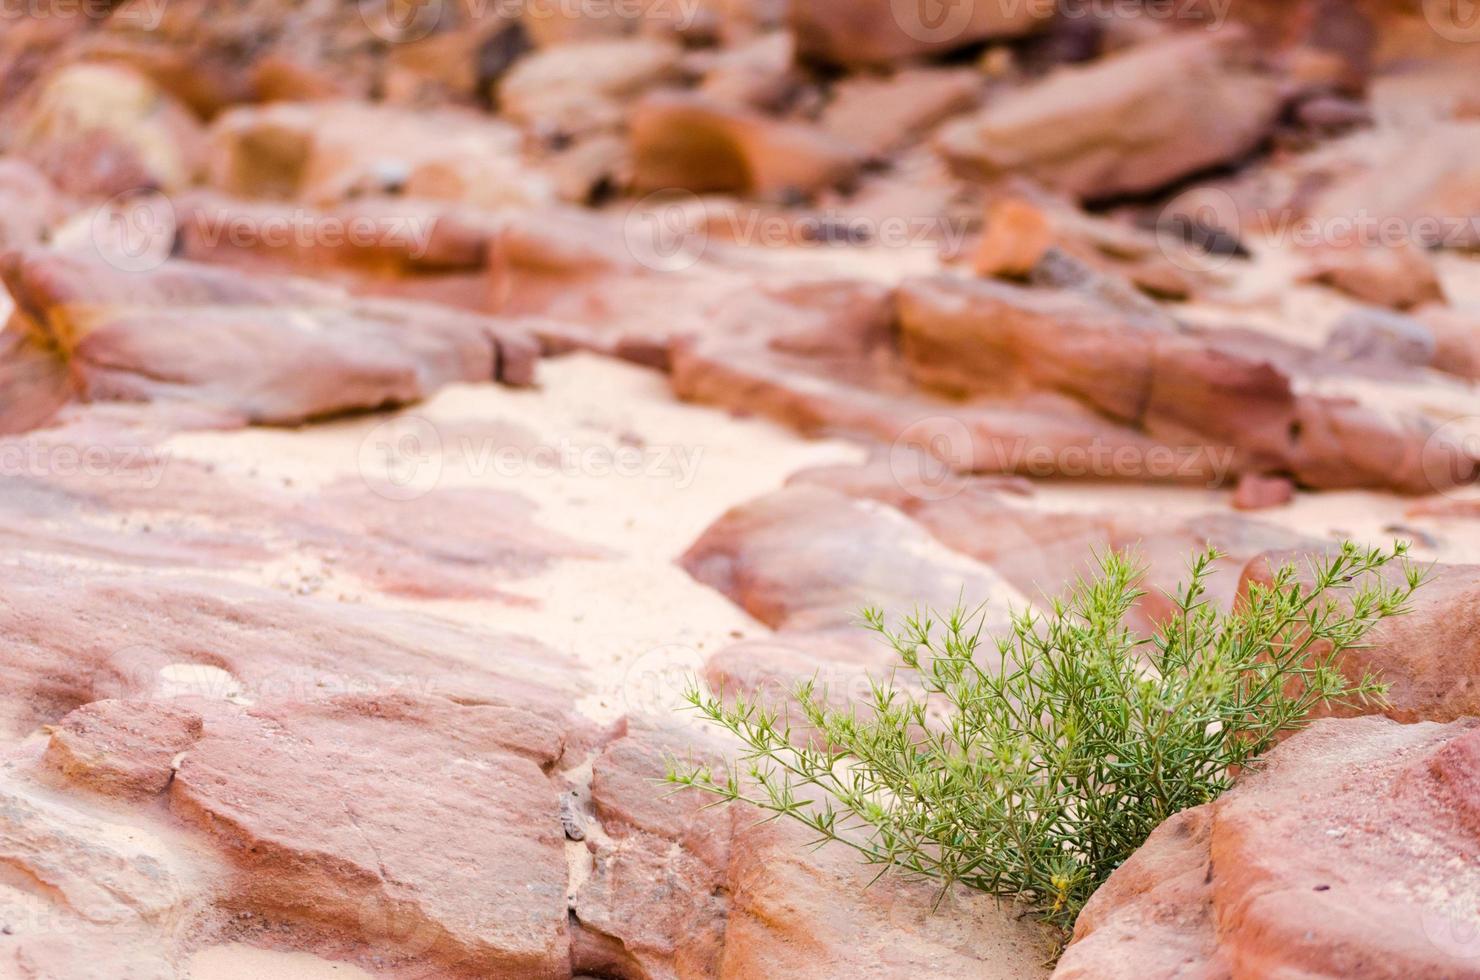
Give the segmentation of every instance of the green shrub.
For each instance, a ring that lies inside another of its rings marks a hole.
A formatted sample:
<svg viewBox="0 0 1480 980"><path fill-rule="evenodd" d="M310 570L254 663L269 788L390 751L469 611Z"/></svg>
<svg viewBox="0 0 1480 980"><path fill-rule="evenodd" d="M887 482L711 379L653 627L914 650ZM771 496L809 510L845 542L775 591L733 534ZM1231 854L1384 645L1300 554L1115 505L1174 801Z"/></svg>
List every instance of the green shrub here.
<svg viewBox="0 0 1480 980"><path fill-rule="evenodd" d="M672 768L667 779L806 823L821 841L844 842L881 867L1020 900L1045 919L1067 930L1091 893L1172 813L1213 800L1287 732L1302 727L1313 708L1381 702L1386 689L1371 675L1352 682L1337 669L1336 660L1382 618L1402 613L1423 575L1407 562L1403 544L1387 552L1346 545L1338 553L1312 562L1305 584L1294 565L1282 568L1269 587L1255 585L1231 613L1221 613L1206 600L1205 585L1217 553L1210 550L1192 561L1190 582L1173 596L1175 611L1153 637L1134 636L1122 623L1138 597L1139 568L1121 553L1103 556L1097 578L1079 582L1044 612L1018 611L990 657L984 653L982 616L958 609L946 618L917 614L891 629L878 609L865 612L866 623L890 643L919 686L874 684L863 710L831 708L812 682L801 686L790 708L747 699L726 701L691 688L686 698L701 715L737 735L746 748L729 769ZM1395 561L1402 573L1388 586L1377 572Z"/></svg>

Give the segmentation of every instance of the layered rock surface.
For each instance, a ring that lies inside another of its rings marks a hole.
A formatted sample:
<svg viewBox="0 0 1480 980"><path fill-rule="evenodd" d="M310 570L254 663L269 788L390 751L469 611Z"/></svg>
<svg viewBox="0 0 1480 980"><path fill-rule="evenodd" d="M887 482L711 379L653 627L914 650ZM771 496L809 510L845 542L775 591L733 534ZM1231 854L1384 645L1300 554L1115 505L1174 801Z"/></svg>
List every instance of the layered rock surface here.
<svg viewBox="0 0 1480 980"><path fill-rule="evenodd" d="M736 749L674 713L685 682L780 701L809 678L842 707L894 673L894 652L856 625L861 607L984 605L989 626L1060 593L1106 548L1134 550L1146 566L1128 628L1154 630L1194 550L1220 548L1208 598L1225 608L1280 559L1316 557L1338 539L1407 540L1436 569L1409 616L1386 624L1340 665L1390 682L1391 703L1292 737L1223 799L1169 820L1093 901L1057 969L1064 977L1471 976L1479 921L1473 831L1477 401L1475 50L1438 4L1328 2L1144 5L775 2L597 5L135 3L8 20L0 42L0 809L0 974L47 978L391 977L1045 977L1058 938L992 898L888 878L751 811L668 794L657 784L671 761L721 762Z"/></svg>

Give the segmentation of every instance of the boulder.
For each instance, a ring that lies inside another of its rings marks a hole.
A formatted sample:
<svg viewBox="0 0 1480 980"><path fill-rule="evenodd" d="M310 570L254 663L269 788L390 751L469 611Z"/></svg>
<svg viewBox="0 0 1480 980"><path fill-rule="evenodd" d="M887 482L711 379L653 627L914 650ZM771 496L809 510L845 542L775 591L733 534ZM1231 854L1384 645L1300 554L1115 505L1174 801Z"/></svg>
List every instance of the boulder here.
<svg viewBox="0 0 1480 980"><path fill-rule="evenodd" d="M64 717L53 730L42 762L68 782L105 795L126 799L146 799L164 792L174 776L174 769L181 755L193 745L202 733L202 717L189 709L165 703L104 699L87 704Z"/></svg>
<svg viewBox="0 0 1480 980"><path fill-rule="evenodd" d="M989 180L1020 172L1053 189L1087 200L1153 191L1203 169L1238 159L1256 147L1269 131L1284 101L1278 81L1239 64L1236 46L1224 35L1192 34L1141 45L1084 65L1060 68L1041 81L994 99L978 114L943 126L937 139L940 150L961 175Z"/></svg>
<svg viewBox="0 0 1480 980"><path fill-rule="evenodd" d="M518 60L498 85L498 103L503 115L542 134L570 138L592 130L613 129L625 119L625 105L647 88L675 77L682 49L672 42L649 38L573 42L549 47Z"/></svg>
<svg viewBox="0 0 1480 980"><path fill-rule="evenodd" d="M586 929L612 929L603 959L576 960L577 969L599 966L619 975L657 977L700 975L732 979L758 976L849 975L861 973L1019 978L1041 977L1052 940L1046 931L987 896L952 890L943 899L936 887L888 876L870 885L877 872L844 847L809 848L806 831L769 821L747 807L707 808L708 799L691 793L653 793L652 781L665 773L670 761L702 763L722 754L725 747L677 730L638 729L609 746L595 762L592 791L598 813L612 840L597 847L595 872L577 895L576 916Z"/></svg>
<svg viewBox="0 0 1480 980"><path fill-rule="evenodd" d="M297 200L326 206L359 196L393 192L484 207L528 206L550 201L554 193L546 180L522 163L519 131L508 123L462 109L414 109L347 102L279 103L263 106L243 106L224 113L210 126L206 176L213 187L241 197Z"/></svg>
<svg viewBox="0 0 1480 980"><path fill-rule="evenodd" d="M1032 0L1012 4L972 3L936 8L924 0L899 0L842 4L821 0L796 0L789 6L789 25L797 37L798 52L802 57L849 67L886 65L928 55L937 55L992 38L1014 38L1028 33L1052 16L1053 4Z"/></svg>
<svg viewBox="0 0 1480 980"><path fill-rule="evenodd" d="M832 90L829 101L819 121L822 129L848 144L880 157L914 143L945 120L973 108L981 98L981 79L978 73L964 69L913 68L885 77L862 75L843 79Z"/></svg>
<svg viewBox="0 0 1480 980"><path fill-rule="evenodd" d="M1151 976L1260 976L1430 978L1473 976L1476 930L1480 928L1480 844L1475 835L1476 784L1474 774L1480 739L1473 720L1405 725L1378 718L1320 721L1275 749L1259 769L1246 775L1220 800L1169 818L1091 899L1076 923L1074 935L1053 976L1059 980L1114 980Z"/></svg>
<svg viewBox="0 0 1480 980"><path fill-rule="evenodd" d="M559 730L528 727L528 715L516 708L458 705L441 699L402 695L349 695L318 701L214 712L206 720L204 734L182 761L168 794L171 811L224 849L243 872L232 880L237 900L252 908L338 932L409 962L437 962L492 978L556 978L569 976L566 895L567 872L557 795L543 771L561 751Z"/></svg>
<svg viewBox="0 0 1480 980"><path fill-rule="evenodd" d="M204 157L201 128L190 112L146 77L117 65L79 64L63 68L40 84L32 107L15 134L15 148L35 164L65 193L88 197L107 197L142 188L174 191L193 183Z"/></svg>
<svg viewBox="0 0 1480 980"><path fill-rule="evenodd" d="M1232 499L1232 506L1238 510L1257 510L1281 506L1290 502L1294 498L1295 487L1287 478L1276 476L1264 476L1253 473L1247 473L1240 477Z"/></svg>
<svg viewBox="0 0 1480 980"><path fill-rule="evenodd" d="M183 401L211 407L250 423L291 424L338 413L420 400L449 382L491 380L529 383L536 354L534 343L522 331L480 316L392 300L356 300L337 289L296 280L246 277L224 270L170 260L151 270L128 270L95 258L28 251L10 254L0 265L0 275L15 300L22 324L64 355L81 398L91 401Z"/></svg>
<svg viewBox="0 0 1480 980"><path fill-rule="evenodd" d="M679 561L693 577L726 595L752 615L773 628L792 630L856 626L864 606L879 606L895 617L925 606L948 612L960 602L971 608L985 602L995 623L1002 624L1009 605L1023 606L1023 596L990 568L941 547L923 528L896 511L869 501L856 500L819 487L794 486L733 508L707 529Z"/></svg>
<svg viewBox="0 0 1480 980"><path fill-rule="evenodd" d="M860 150L810 124L773 118L751 110L725 105L698 93L662 92L646 96L635 108L629 121L634 185L640 191L679 190L698 192L722 191L764 198L782 198L797 194L808 195L841 182L853 174L861 162Z"/></svg>
<svg viewBox="0 0 1480 980"><path fill-rule="evenodd" d="M1370 673L1389 686L1388 705L1345 710L1339 713L1368 713L1380 711L1400 721L1448 721L1480 713L1480 631L1476 627L1476 614L1480 607L1480 569L1476 565L1431 565L1425 584L1415 593L1409 613L1379 622L1361 644L1342 653L1339 668L1353 681ZM1292 561L1304 571L1311 552L1280 551L1256 557L1245 567L1239 589L1244 592L1252 583L1269 584L1277 567Z"/></svg>
<svg viewBox="0 0 1480 980"><path fill-rule="evenodd" d="M1310 256L1305 279L1329 286L1362 302L1404 311L1426 304L1443 301L1443 291L1432 262L1418 245L1403 244L1390 247L1378 245L1320 249Z"/></svg>
<svg viewBox="0 0 1480 980"><path fill-rule="evenodd" d="M1403 405L1401 371L1393 371L1395 409L1370 407L1341 388L1342 380L1364 385L1315 351L1242 329L1190 331L1137 309L1116 309L1099 297L1078 291L1034 290L1011 284L944 277L908 281L898 292L903 353L915 380L953 395L1013 395L1034 387L1061 391L1114 418L1171 441L1188 439L1233 453L1238 470L1283 471L1313 487L1386 487L1413 494L1433 491L1437 460L1465 457L1419 404Z"/></svg>
<svg viewBox="0 0 1480 980"><path fill-rule="evenodd" d="M1371 361L1380 364L1399 364L1415 366L1426 366L1435 363L1438 347L1434 333L1422 322L1412 317L1377 308L1365 308L1346 313L1334 324L1323 348L1324 355L1336 361L1353 362Z"/></svg>

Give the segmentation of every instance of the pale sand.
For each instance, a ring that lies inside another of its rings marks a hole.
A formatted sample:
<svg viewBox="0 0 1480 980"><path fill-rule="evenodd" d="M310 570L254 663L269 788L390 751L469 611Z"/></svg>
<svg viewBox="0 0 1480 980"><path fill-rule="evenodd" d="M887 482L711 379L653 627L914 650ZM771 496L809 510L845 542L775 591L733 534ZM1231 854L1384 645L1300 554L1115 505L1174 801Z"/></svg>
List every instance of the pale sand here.
<svg viewBox="0 0 1480 980"><path fill-rule="evenodd" d="M266 980L273 977L282 980L372 980L372 975L351 964L326 960L306 953L274 951L233 943L200 949L190 958L189 969L192 980Z"/></svg>
<svg viewBox="0 0 1480 980"><path fill-rule="evenodd" d="M504 590L535 601L520 607L497 601L403 601L343 581L343 574L292 559L259 569L261 582L288 587L305 575L338 575L334 588L363 602L411 607L503 631L530 635L581 660L599 692L581 705L596 720L613 720L632 709L659 709L687 673L699 668L703 657L738 637L763 634L767 631L723 596L693 581L674 561L725 510L782 486L787 476L807 466L862 460L861 448L838 442L805 440L771 422L736 419L721 411L677 402L658 373L594 355L577 354L541 362L539 388L521 391L492 385L456 386L401 414L459 431L464 452L449 454L438 485L520 492L538 505L537 521L548 529L613 552L607 559L559 561L539 576L507 583ZM283 477L306 490L345 478L360 479L362 458L375 480L380 462L362 449L385 415L290 430L261 429L181 435L169 441L167 451L280 486ZM469 421L513 423L533 432L542 446L613 451L638 436L647 455L637 475L593 470L593 465L555 466L542 456L495 465L492 449L467 434Z"/></svg>

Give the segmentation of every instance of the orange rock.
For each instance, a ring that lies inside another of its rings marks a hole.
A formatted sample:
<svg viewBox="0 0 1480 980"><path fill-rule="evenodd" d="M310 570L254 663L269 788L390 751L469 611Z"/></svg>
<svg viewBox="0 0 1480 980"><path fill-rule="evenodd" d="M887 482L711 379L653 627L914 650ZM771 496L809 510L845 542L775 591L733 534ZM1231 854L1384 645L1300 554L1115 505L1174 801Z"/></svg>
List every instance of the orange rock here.
<svg viewBox="0 0 1480 980"><path fill-rule="evenodd" d="M979 275L1021 278L1031 272L1054 242L1054 230L1048 217L1039 209L1019 198L1004 198L993 203L988 209L984 235L972 259L972 267Z"/></svg>
<svg viewBox="0 0 1480 980"><path fill-rule="evenodd" d="M939 54L991 38L1009 38L1027 34L1053 14L1054 4L1040 0L1026 0L1020 3L965 3L935 7L927 0L897 0L893 2L839 3L828 0L795 0L790 5L790 27L796 34L799 52L803 57L851 67L887 64L929 54Z"/></svg>
<svg viewBox="0 0 1480 980"><path fill-rule="evenodd" d="M652 94L639 102L630 119L634 185L640 190L730 191L765 198L783 197L790 194L809 194L835 184L851 175L861 162L858 150L810 125L771 118L752 111L719 104L700 95L673 92Z"/></svg>

